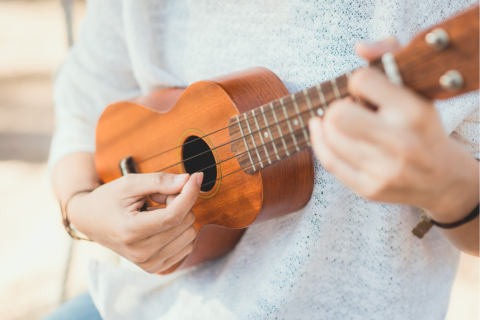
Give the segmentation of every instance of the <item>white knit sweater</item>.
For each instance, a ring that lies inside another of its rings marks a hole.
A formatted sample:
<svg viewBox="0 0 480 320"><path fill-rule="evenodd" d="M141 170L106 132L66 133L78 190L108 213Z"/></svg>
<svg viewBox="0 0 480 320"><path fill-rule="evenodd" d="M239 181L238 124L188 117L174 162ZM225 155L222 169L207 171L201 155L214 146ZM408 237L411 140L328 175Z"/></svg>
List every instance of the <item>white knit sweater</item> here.
<svg viewBox="0 0 480 320"><path fill-rule="evenodd" d="M410 231L419 220L420 210L412 207L367 201L345 187L315 161L315 187L309 204L299 212L249 228L234 251L220 259L171 276L150 275L137 269L91 263L89 287L94 301L104 319L395 319L441 319L445 316L459 253L435 227L420 241ZM95 0L88 3L86 17L78 44L73 48L58 77L55 92L57 128L52 145L50 167L67 154L80 151L94 152L95 125L103 109L112 102L127 99L165 87L186 86L196 81L255 66L264 66L276 73L292 93L365 64L353 51L356 41L374 41L393 35L405 44L419 31L458 13L475 1L425 0L264 0L224 0L220 1L194 0L151 1L147 0ZM475 93L437 104L446 131L472 153L478 154L478 97Z"/></svg>

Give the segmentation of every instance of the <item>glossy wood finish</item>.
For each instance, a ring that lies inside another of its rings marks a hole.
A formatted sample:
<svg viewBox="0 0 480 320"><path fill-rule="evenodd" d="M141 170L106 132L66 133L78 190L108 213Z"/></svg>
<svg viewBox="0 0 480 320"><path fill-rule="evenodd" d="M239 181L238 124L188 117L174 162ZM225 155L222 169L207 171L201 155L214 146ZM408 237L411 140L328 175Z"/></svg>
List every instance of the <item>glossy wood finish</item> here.
<svg viewBox="0 0 480 320"><path fill-rule="evenodd" d="M419 34L410 44L394 55L403 81L406 86L426 97L430 99L445 99L480 88L479 87L479 7L477 6L465 13L427 30ZM464 85L459 91L448 91L441 87L439 81L440 77L448 71L453 69L459 71L462 75L464 79ZM435 28L443 28L449 35L450 43L445 49L440 51L435 48L428 45L425 40L426 34Z"/></svg>
<svg viewBox="0 0 480 320"><path fill-rule="evenodd" d="M314 172L311 149L307 149L299 153L274 164L260 171L263 185L263 203L261 213L254 223L261 222L294 212L304 207L310 198L313 190L313 176ZM258 67L225 76L212 81L222 89L231 99L240 114L256 108L261 105L288 94L288 91L278 77L267 69ZM257 93L252 96L252 92Z"/></svg>
<svg viewBox="0 0 480 320"><path fill-rule="evenodd" d="M351 75L347 74L296 93L283 96L282 98L248 111L239 116L229 119L229 132L232 143L231 150L236 155L243 170L247 173L252 173L256 171L310 147L308 124L309 119L327 112L328 104L335 100L349 96L348 87L348 79Z"/></svg>
<svg viewBox="0 0 480 320"><path fill-rule="evenodd" d="M97 129L97 151L95 155L96 167L102 181L106 183L120 177L119 163L123 157L132 156L137 164L139 172L144 173L162 170L171 173L183 173L186 169L179 162L182 148L175 148L182 144L191 135L211 133L227 126L230 118L236 115L278 98L287 93L283 84L273 73L263 68L255 68L208 81L201 81L191 85L182 94L182 88L156 92L151 95L131 101L117 103L108 107L100 117ZM249 225L293 212L305 206L309 199L313 188L313 166L310 149L270 167L266 170L252 175L245 174L230 149L228 130L225 129L203 138L216 153L219 180L211 191L202 193L192 209L196 216L195 227L199 232L193 253L180 264L169 269L166 273L200 263L219 256L231 250ZM163 114L154 111L165 111L171 108L169 112ZM170 149L175 149L156 156L155 155ZM232 159L218 164L220 160Z"/></svg>
<svg viewBox="0 0 480 320"><path fill-rule="evenodd" d="M288 109L284 120L288 122L296 100L302 110L312 109L316 113L321 107L324 112L331 101L348 95L348 74L307 89L305 92L285 97L288 93L281 81L271 72L263 68L254 68L211 80L198 82L185 89L171 89L159 91L132 101L117 103L108 107L100 118L97 130L97 151L95 157L98 174L105 183L121 177L119 163L122 158L132 155L141 173L163 171L182 174L186 169L179 163L182 148L175 148L183 143L190 135L204 135L218 130L238 121L234 117L282 97L281 103L286 101ZM192 254L165 273L213 259L229 251L238 241L249 225L291 213L305 206L309 199L313 188L313 165L306 133L299 152L252 174L246 174L237 160L235 153L240 161L247 162L247 157L239 155L238 151L255 149L262 141L258 134L248 143L234 143L231 150L229 132L226 128L204 138L214 152L217 161L218 179L212 191L202 193L192 209L196 216L195 227L200 231ZM394 55L404 83L412 89L429 98L446 98L477 89L479 85L478 40L478 7L441 25L449 34L451 43L444 51L438 51L425 44L425 32L421 34L408 46ZM465 86L459 91L451 92L441 88L438 81L441 75L452 69L460 70L465 80ZM259 151L256 161L265 162ZM307 112L304 123L314 114ZM293 141L296 134L289 128ZM297 111L297 120L304 116ZM232 131L235 141L239 136ZM293 150L292 144L284 150ZM157 156L155 154L174 149Z"/></svg>

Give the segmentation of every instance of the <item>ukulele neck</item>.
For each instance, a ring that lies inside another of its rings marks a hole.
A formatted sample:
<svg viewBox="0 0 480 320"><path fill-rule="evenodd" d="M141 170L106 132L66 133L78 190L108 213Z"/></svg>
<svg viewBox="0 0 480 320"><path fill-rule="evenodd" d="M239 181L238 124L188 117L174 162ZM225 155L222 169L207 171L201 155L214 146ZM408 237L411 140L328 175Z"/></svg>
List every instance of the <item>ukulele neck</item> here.
<svg viewBox="0 0 480 320"><path fill-rule="evenodd" d="M384 71L391 82L407 87L428 99L445 99L474 90L479 88L479 8L475 5L472 9L443 23L421 33L407 46L394 54L386 53L382 58L371 65ZM291 95L286 96L229 120L229 130L232 150L245 173L253 173L281 159L310 147L310 142L307 124L309 119L315 116L323 116L332 101L348 96L348 80L352 74L348 73L339 77Z"/></svg>
<svg viewBox="0 0 480 320"><path fill-rule="evenodd" d="M328 106L332 101L349 96L347 86L351 72L304 90L281 98L230 119L229 124L229 131L232 143L231 148L236 155L242 169L247 173L253 173L284 158L301 151L311 146L307 124L310 118L317 116L323 116L327 110Z"/></svg>

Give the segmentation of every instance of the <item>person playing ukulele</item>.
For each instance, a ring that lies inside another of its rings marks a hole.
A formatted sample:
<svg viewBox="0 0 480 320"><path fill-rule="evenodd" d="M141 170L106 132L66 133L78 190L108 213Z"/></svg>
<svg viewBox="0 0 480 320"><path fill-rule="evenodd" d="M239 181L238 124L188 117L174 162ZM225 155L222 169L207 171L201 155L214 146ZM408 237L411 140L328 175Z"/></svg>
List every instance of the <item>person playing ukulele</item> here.
<svg viewBox="0 0 480 320"><path fill-rule="evenodd" d="M404 44L421 30L461 12L475 2L424 1L413 6L405 2L315 1L255 2L227 1L218 2L144 1L137 2L105 0L90 2L79 42L71 51L57 79L55 90L57 128L53 141L49 164L56 193L72 225L89 239L114 251L124 258L120 266L89 263L89 293L68 302L47 319L400 319L439 319L445 317L460 250L478 256L478 215L471 221L464 220L478 206L479 183L478 151L478 93L472 93L440 103L428 101L409 90L390 83L384 75L370 68L354 72L348 88L358 99L343 99L332 104L324 119L311 119L309 126L315 155L315 187L309 204L299 212L250 227L232 252L218 259L166 276L156 275L182 259L191 252L196 235L192 206L199 193L203 174L181 175L158 173L128 175L101 186L93 162L95 126L102 111L110 103L135 97L163 87L184 87L193 82L255 65L269 67L294 92L352 69L381 55L399 48L397 40L388 39L375 44L359 43L355 55L354 43L386 38L392 33ZM446 225L462 221L462 225L451 229L433 228L420 240L410 232L420 220L422 209L434 221ZM167 208L140 211L146 196ZM377 107L376 112L364 107L367 103Z"/></svg>

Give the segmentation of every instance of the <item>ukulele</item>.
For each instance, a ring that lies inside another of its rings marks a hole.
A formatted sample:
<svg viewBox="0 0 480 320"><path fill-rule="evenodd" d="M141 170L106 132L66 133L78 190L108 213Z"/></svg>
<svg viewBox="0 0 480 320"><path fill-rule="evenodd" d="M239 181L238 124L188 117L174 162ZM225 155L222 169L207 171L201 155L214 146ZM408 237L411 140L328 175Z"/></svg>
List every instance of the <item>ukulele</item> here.
<svg viewBox="0 0 480 320"><path fill-rule="evenodd" d="M166 274L216 258L230 251L240 239L248 226L294 212L305 206L311 197L314 173L307 122L310 118L324 115L332 101L349 96L348 87L349 73L291 95L277 76L265 68L256 67L210 80L196 82L187 88L174 88L162 90L132 100L115 103L107 107L99 119L96 135L95 166L102 182L107 183L129 173L148 173L162 171L175 174L203 172L204 176L200 194L192 209L196 217L194 225L198 232L192 254L162 273ZM406 86L429 99L443 99L479 89L479 9L475 8L420 34L407 47L396 53L389 53L370 65L385 72L391 82ZM145 206L158 206L147 198ZM158 110L170 110L164 114Z"/></svg>

